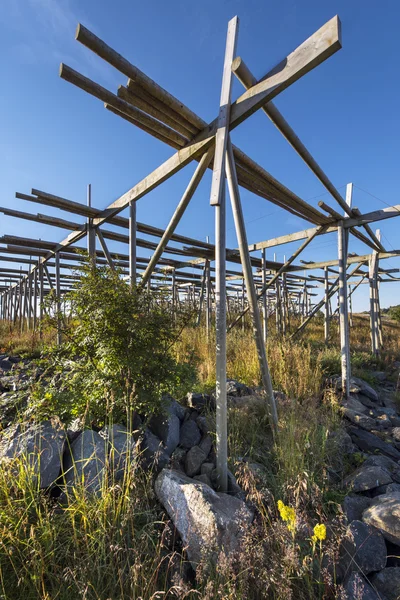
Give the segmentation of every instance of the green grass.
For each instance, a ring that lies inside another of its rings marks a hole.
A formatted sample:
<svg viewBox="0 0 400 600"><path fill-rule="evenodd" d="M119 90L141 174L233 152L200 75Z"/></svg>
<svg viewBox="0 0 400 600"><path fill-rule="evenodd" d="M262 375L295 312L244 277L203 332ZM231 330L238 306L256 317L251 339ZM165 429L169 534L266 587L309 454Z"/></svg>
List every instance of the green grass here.
<svg viewBox="0 0 400 600"><path fill-rule="evenodd" d="M63 505L39 489L26 462L18 460L0 468L0 600L140 600L162 598L241 599L307 600L336 598L339 593L333 575L320 564L331 564L343 532L339 506L344 492L329 477L330 470L346 472L357 466L344 455L340 443L341 421L334 393L323 389L325 377L340 372L340 357L336 329L332 326L332 341L328 349L324 347L322 323L312 323L302 338L294 342L274 338L272 322L267 351L274 388L286 393L286 400L279 400L279 433L273 439L264 404L229 409L229 465L257 509L255 523L246 533L239 553L228 560L222 556L216 566L201 565L195 578L184 579L185 558L179 543L170 543L170 524L154 495L151 477L134 465L127 467L122 483L105 479L100 496L88 496L79 486L68 505ZM385 350L378 359L369 353L368 320L355 318L351 332L353 372L371 381L370 370L387 370L400 356L400 338L398 325L384 325ZM185 329L175 350L177 360L190 358L197 371L199 390L211 390L215 384L215 348L213 338L208 344L203 327ZM252 386L260 385L259 366L251 329L235 329L228 337L228 376ZM0 331L0 344L3 351L31 355L42 351L45 344L30 333L20 334L3 327ZM296 531L294 535L280 517L277 508L278 499L293 508L296 515ZM314 546L310 539L316 523L326 524L328 539ZM53 341L49 332L46 343Z"/></svg>

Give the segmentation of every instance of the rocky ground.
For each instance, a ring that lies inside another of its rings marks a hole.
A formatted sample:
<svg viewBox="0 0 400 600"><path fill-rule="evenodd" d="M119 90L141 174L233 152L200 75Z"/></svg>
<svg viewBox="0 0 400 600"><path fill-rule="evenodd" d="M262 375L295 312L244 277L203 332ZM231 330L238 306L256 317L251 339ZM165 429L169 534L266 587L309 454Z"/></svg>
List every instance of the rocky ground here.
<svg viewBox="0 0 400 600"><path fill-rule="evenodd" d="M213 396L190 393L183 404L167 397L164 412L151 418L145 426L141 417L136 414L131 435L123 425L118 424L100 429L83 429L78 420L66 427L56 418L40 422L34 421L29 413L29 392L31 384L41 375L41 369L32 362L15 357L0 356L0 422L3 430L0 436L0 460L6 460L16 456L26 456L40 484L62 503L68 502L69 491L83 481L89 493L99 493L106 474L117 481L124 476L126 463L132 461L153 472L155 493L179 534L193 568L206 556L213 560L218 549L234 550L245 528L253 519L254 509L237 483L234 474L230 473L228 494L218 493L212 427ZM371 374L377 385L373 387L361 379L353 378L349 400L341 399L340 378L333 378L329 383L336 391L343 414L343 428L331 435L338 440L339 456L328 472L332 484L347 491L342 507L348 523L345 538L340 547L340 557L336 573L343 586L347 598L393 600L400 598L400 410L396 402L396 379L400 365L395 362L391 373L378 372ZM229 402L234 406L262 401L253 391L238 382L230 380L227 384ZM24 415L24 420L16 422L17 415ZM264 469L261 465L253 464L252 469Z"/></svg>

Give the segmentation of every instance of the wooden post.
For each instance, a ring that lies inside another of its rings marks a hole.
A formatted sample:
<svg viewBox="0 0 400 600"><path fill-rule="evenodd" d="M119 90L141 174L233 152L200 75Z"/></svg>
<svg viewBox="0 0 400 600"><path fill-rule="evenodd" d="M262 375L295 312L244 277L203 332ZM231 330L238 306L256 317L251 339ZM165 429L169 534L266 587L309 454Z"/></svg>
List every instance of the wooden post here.
<svg viewBox="0 0 400 600"><path fill-rule="evenodd" d="M87 224L87 248L88 254L91 260L93 265L95 265L96 257L96 240L95 231L93 225L93 219L88 217ZM91 184L88 184L87 191L87 203L88 207L91 207Z"/></svg>
<svg viewBox="0 0 400 600"><path fill-rule="evenodd" d="M245 226L240 197L233 152L230 141L229 140L227 152L227 163L226 167L229 191L241 259L250 309L253 321L253 326L254 334L260 366L262 381L266 392L270 424L273 431L276 432L278 424L278 418L271 379L268 365L257 298L254 282Z"/></svg>
<svg viewBox="0 0 400 600"><path fill-rule="evenodd" d="M325 293L324 297L325 301L325 305L324 334L324 339L325 345L328 345L329 339L330 314L329 291L329 275L328 268L324 266L324 291Z"/></svg>
<svg viewBox="0 0 400 600"><path fill-rule="evenodd" d="M379 278L378 274L379 268L379 255L377 255L376 267L375 288L375 301L377 321L377 339L379 352L382 348L383 344L383 340L382 323L380 306L379 289ZM381 234L380 229L376 229L375 235L379 242L381 242Z"/></svg>
<svg viewBox="0 0 400 600"><path fill-rule="evenodd" d="M263 328L263 338L264 344L266 344L268 332L268 326L267 303L267 294L263 294L262 299ZM261 261L262 283L263 288L266 284L266 250L264 247L261 252Z"/></svg>
<svg viewBox="0 0 400 600"><path fill-rule="evenodd" d="M219 115L217 121L217 131L215 137L215 151L211 192L210 199L211 205L215 206L215 284L216 306L216 443L218 487L222 492L226 492L228 488L227 459L227 404L226 381L226 263L226 227L225 196L225 163L230 121L230 105L232 81L232 73L231 68L236 49L238 18L235 17L229 21L228 27L221 92Z"/></svg>
<svg viewBox="0 0 400 600"><path fill-rule="evenodd" d="M56 310L57 332L57 345L61 345L61 318L60 313L61 309L60 298L61 294L60 279L60 260L59 251L55 251L55 283L56 305Z"/></svg>
<svg viewBox="0 0 400 600"><path fill-rule="evenodd" d="M38 274L37 269L35 266L33 274L34 278L33 293L33 330L36 331L37 327L37 294L38 278Z"/></svg>
<svg viewBox="0 0 400 600"><path fill-rule="evenodd" d="M349 284L348 288L348 292L349 310L349 326L352 327L353 327L353 323L352 302L352 292L351 285Z"/></svg>
<svg viewBox="0 0 400 600"><path fill-rule="evenodd" d="M342 221L338 221L338 247L339 269L339 288L338 292L339 302L339 313L340 335L341 355L342 377L342 387L344 396L349 398L350 381L351 373L349 339L347 289L347 285L346 266L347 268L346 236Z"/></svg>
<svg viewBox="0 0 400 600"><path fill-rule="evenodd" d="M176 297L176 280L175 282L176 277L175 273L175 269L173 269L172 274L172 317L175 322L176 316L176 304L177 306Z"/></svg>
<svg viewBox="0 0 400 600"><path fill-rule="evenodd" d="M207 261L204 266L201 282L200 296L199 299L198 315L196 325L199 326L201 322L201 318L203 309L204 298L205 294L206 283L207 273Z"/></svg>
<svg viewBox="0 0 400 600"><path fill-rule="evenodd" d="M369 260L369 273L370 295L370 315L371 337L371 350L373 354L378 355L380 350L382 333L379 330L380 315L378 289L378 255L376 251L374 251ZM376 234L380 236L380 232L378 229Z"/></svg>
<svg viewBox="0 0 400 600"><path fill-rule="evenodd" d="M39 328L39 332L40 338L42 338L43 332L43 308L44 292L43 269L43 265L41 261L39 263L39 321L40 319Z"/></svg>
<svg viewBox="0 0 400 600"><path fill-rule="evenodd" d="M206 265L206 328L207 340L209 340L210 331L211 323L211 301L212 303L211 294L211 271L210 262L207 258L205 265Z"/></svg>
<svg viewBox="0 0 400 600"><path fill-rule="evenodd" d="M137 221L136 218L136 202L132 200L129 204L129 268L130 282L131 288L136 287L137 267L136 244Z"/></svg>

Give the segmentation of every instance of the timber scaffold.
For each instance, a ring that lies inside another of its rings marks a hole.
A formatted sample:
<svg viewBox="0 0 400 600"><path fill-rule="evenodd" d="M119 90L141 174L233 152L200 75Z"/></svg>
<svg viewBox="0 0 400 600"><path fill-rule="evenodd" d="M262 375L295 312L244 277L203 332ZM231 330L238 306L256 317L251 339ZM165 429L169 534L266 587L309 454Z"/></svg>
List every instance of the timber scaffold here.
<svg viewBox="0 0 400 600"><path fill-rule="evenodd" d="M266 353L269 316L275 315L277 333L297 337L320 310L324 310L325 342L330 340L330 324L336 315L339 321L343 393L349 394L351 372L349 330L352 321L351 296L361 284L369 284L370 300L371 350L377 354L383 346L379 299L379 284L400 280L394 275L399 269L384 269L379 261L400 255L400 251L387 251L382 243L379 230L373 232L370 224L400 215L400 204L364 214L352 206L353 184L348 184L344 198L318 164L274 104L274 98L341 48L340 18L335 16L258 81L237 53L238 18L234 17L228 24L218 116L208 124L184 104L82 25L78 25L75 39L128 78L115 94L64 64L59 69L62 78L103 102L106 109L176 150L170 158L103 210L93 207L90 184L85 205L35 188L30 194L16 193L17 199L55 208L78 217L78 221L0 207L4 215L71 231L61 242L8 235L0 237L0 261L8 263L7 268L0 267L1 318L28 329L39 329L46 309L45 297L51 292L57 300L57 315L72 309L64 300L76 280L75 268L83 260L82 251L86 251L96 264L117 268L130 285L145 287L149 290L162 288L167 292L173 311L184 301L197 310L197 325L204 318L208 332L215 326L216 338L216 395L217 467L220 490L227 490L226 336L230 329L244 322L248 312L252 323L272 431L278 427L278 417ZM258 110L262 110L319 180L338 206L336 210L321 200L316 209L278 181L267 171L231 142L230 132ZM248 244L240 194L240 186L309 223L311 228L254 244ZM136 217L136 203L191 162L197 163L194 172L166 228L162 229L139 222ZM212 173L210 202L215 214L215 244L178 234L176 229L202 178L209 169ZM336 231L338 243L338 259L320 262L295 261L314 239ZM226 183L229 194L239 248L226 248ZM290 257L281 262L267 258L267 250L297 241L301 243ZM349 253L349 234L369 247L365 255ZM231 98L232 82L235 75L245 90L234 102ZM110 252L109 241L127 244L127 253ZM301 323L294 331L290 325L291 315L300 315ZM320 288L322 300L313 301ZM129 211L128 217L119 215L125 208ZM335 296L338 300L337 308L331 306ZM86 237L86 247L78 244ZM61 343L61 325L57 337Z"/></svg>

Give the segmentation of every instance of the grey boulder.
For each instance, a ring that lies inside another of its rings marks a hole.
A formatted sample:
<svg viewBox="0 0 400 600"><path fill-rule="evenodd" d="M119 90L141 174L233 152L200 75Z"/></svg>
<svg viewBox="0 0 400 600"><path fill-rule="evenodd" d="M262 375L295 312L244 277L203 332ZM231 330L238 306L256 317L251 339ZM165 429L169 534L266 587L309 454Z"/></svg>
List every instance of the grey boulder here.
<svg viewBox="0 0 400 600"><path fill-rule="evenodd" d="M387 470L378 466L362 466L347 477L344 481L344 486L349 488L353 492L361 492L370 490L386 484L392 483L392 478Z"/></svg>
<svg viewBox="0 0 400 600"><path fill-rule="evenodd" d="M117 481L123 478L127 466L135 461L136 453L135 441L132 435L125 426L116 423L114 426L104 428L99 433L107 442L107 449L109 457L109 463L113 478Z"/></svg>
<svg viewBox="0 0 400 600"><path fill-rule="evenodd" d="M362 379L356 377L352 377L351 380L353 385L357 386L359 389L360 393L369 398L375 402L379 401L378 395L374 388Z"/></svg>
<svg viewBox="0 0 400 600"><path fill-rule="evenodd" d="M199 428L194 420L189 419L183 423L180 429L180 434L179 445L184 448L189 449L194 446L198 445L201 439L201 433Z"/></svg>
<svg viewBox="0 0 400 600"><path fill-rule="evenodd" d="M239 547L241 536L251 523L254 515L244 502L237 498L224 494L215 492L209 486L189 478L177 472L164 469L158 476L155 483L155 492L160 502L168 513L179 533L186 548L189 559L195 569L202 560L215 562L221 550L231 556Z"/></svg>
<svg viewBox="0 0 400 600"><path fill-rule="evenodd" d="M26 425L18 424L7 429L0 440L0 460L17 458L25 460L31 470L35 480L41 488L46 488L53 484L60 474L62 458L66 436L66 432L61 427L59 422L54 420L37 423L30 423Z"/></svg>
<svg viewBox="0 0 400 600"><path fill-rule="evenodd" d="M346 418L354 424L358 426L367 431L371 431L376 429L377 425L376 420L364 414L355 411L348 408L343 408L343 413Z"/></svg>
<svg viewBox="0 0 400 600"><path fill-rule="evenodd" d="M364 496L359 496L355 495L351 496L349 495L344 498L343 503L343 510L346 516L349 523L355 520L361 520L363 512L369 507L370 503L370 499Z"/></svg>
<svg viewBox="0 0 400 600"><path fill-rule="evenodd" d="M185 462L185 470L188 476L192 477L200 473L201 467L203 463L207 460L207 453L198 446L194 446L187 452Z"/></svg>
<svg viewBox="0 0 400 600"><path fill-rule="evenodd" d="M360 572L366 574L383 569L386 565L387 553L385 541L382 535L374 528L361 521L355 520L348 527L340 548L340 563L346 576L354 571Z"/></svg>
<svg viewBox="0 0 400 600"><path fill-rule="evenodd" d="M398 600L400 597L400 567L388 567L375 574L371 578L371 582L380 594L384 596L388 600Z"/></svg>
<svg viewBox="0 0 400 600"><path fill-rule="evenodd" d="M155 415L150 419L149 426L152 432L159 438L160 438L164 445L165 452L170 456L178 445L179 444L180 426L180 419L175 413L175 408L171 408L170 412L166 412L158 415Z"/></svg>
<svg viewBox="0 0 400 600"><path fill-rule="evenodd" d="M353 572L349 578L344 586L344 594L340 597L344 600L386 600L385 598L378 594L367 580L367 579L357 572Z"/></svg>
<svg viewBox="0 0 400 600"><path fill-rule="evenodd" d="M364 522L380 530L385 538L387 540L397 545L400 545L400 494L395 492L385 494L372 499L370 507L364 511L362 518Z"/></svg>
<svg viewBox="0 0 400 600"><path fill-rule="evenodd" d="M143 467L153 469L157 472L164 468L169 463L169 455L166 451L164 446L159 438L148 429L144 433L140 445L140 461Z"/></svg>
<svg viewBox="0 0 400 600"><path fill-rule="evenodd" d="M355 444L362 450L369 452L379 451L383 454L397 461L400 460L400 452L391 444L384 441L377 436L371 433L358 428L358 427L351 426L348 430L354 444Z"/></svg>
<svg viewBox="0 0 400 600"><path fill-rule="evenodd" d="M85 430L71 445L64 462L64 476L65 482L68 488L82 486L87 491L93 493L100 493L104 478L106 461L106 444L104 438L96 432L92 430Z"/></svg>
<svg viewBox="0 0 400 600"><path fill-rule="evenodd" d="M197 393L192 392L187 394L187 400L188 406L197 410L197 411L201 411L207 407L210 407L216 403L211 401L211 397L207 394Z"/></svg>

